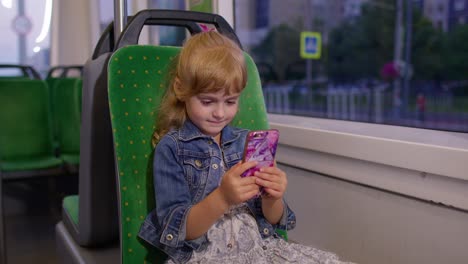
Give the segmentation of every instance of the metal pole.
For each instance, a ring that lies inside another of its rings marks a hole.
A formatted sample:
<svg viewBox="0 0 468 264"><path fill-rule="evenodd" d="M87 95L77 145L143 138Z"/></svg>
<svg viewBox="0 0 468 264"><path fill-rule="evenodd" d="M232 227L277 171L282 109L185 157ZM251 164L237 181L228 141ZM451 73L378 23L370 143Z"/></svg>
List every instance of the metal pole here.
<svg viewBox="0 0 468 264"><path fill-rule="evenodd" d="M410 79L409 73L411 62L411 47L412 25L412 8L413 4L412 1L407 1L406 18L405 51L405 56L404 79L404 83L403 87L404 91L404 101L405 111L406 111L408 106L409 100L409 89L410 91L409 82L409 77Z"/></svg>
<svg viewBox="0 0 468 264"><path fill-rule="evenodd" d="M304 20L306 24L305 27L306 30L312 30L312 5L311 0L307 0L306 3L307 7L305 9L305 18ZM307 88L311 88L312 78L312 59L306 59L306 84Z"/></svg>
<svg viewBox="0 0 468 264"><path fill-rule="evenodd" d="M26 35L24 34L18 34L19 46L19 63L22 64L26 64L27 62L27 54ZM25 14L24 0L20 0L19 2L18 0L18 15L19 17L23 17Z"/></svg>
<svg viewBox="0 0 468 264"><path fill-rule="evenodd" d="M398 66L395 63L399 63L401 60L402 54L401 56L402 44L402 30L403 8L403 4L402 0L396 0L396 12L394 44L394 61L394 66ZM395 113L399 113L399 112L398 107L399 109L401 100L400 101L401 94L400 89L401 91L401 80L399 75L393 82L393 88L394 86L393 95L393 105ZM399 114L394 117L399 118Z"/></svg>
<svg viewBox="0 0 468 264"><path fill-rule="evenodd" d="M117 41L126 24L127 24L127 1L125 0L114 0L114 33L115 43L117 43Z"/></svg>
<svg viewBox="0 0 468 264"><path fill-rule="evenodd" d="M394 48L394 61L397 62L401 60L402 40L403 22L402 24L403 18L403 0L397 0L396 5L396 13L395 30L395 34L394 39L395 37Z"/></svg>

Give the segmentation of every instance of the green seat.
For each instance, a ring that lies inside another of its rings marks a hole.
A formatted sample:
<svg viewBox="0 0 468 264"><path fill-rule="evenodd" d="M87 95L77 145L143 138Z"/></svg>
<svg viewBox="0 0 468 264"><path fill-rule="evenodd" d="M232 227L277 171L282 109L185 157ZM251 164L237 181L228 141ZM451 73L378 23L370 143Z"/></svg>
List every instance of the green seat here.
<svg viewBox="0 0 468 264"><path fill-rule="evenodd" d="M178 53L181 48L173 47L139 46L126 46L116 51L109 62L109 101L113 134L120 202L121 241L122 263L162 263L166 256L162 253L147 245L137 237L140 226L146 216L155 206L152 171L153 149L151 142L157 108L166 87L164 78L167 73L169 64ZM233 125L250 129L265 129L269 127L259 76L253 60L246 53L246 58L248 69L248 81L247 86L241 96L241 103L238 115L234 121Z"/></svg>
<svg viewBox="0 0 468 264"><path fill-rule="evenodd" d="M80 135L81 113L81 100L82 82L81 78L49 78L45 80L49 83L51 102L51 108L53 124L54 138L58 144L58 148L57 153L63 160L67 166L72 172L76 172L78 168L80 151Z"/></svg>
<svg viewBox="0 0 468 264"><path fill-rule="evenodd" d="M63 207L67 209L64 213L68 214L68 218L73 222L73 227L78 227L79 225L79 196L77 195L71 195L64 197L62 204Z"/></svg>
<svg viewBox="0 0 468 264"><path fill-rule="evenodd" d="M79 116L78 118L81 123L82 102L82 94L83 80L84 79L80 78L75 82L75 87L74 92L75 90L76 105L75 104L76 109L75 113L79 114Z"/></svg>
<svg viewBox="0 0 468 264"><path fill-rule="evenodd" d="M59 175L63 173L62 160L55 156L52 135L49 104L49 95L47 86L45 82L40 80L18 80L0 80L0 122L1 126L0 133L0 248L0 263L5 261L5 248L2 205L2 183L6 180L19 180L33 177Z"/></svg>
<svg viewBox="0 0 468 264"><path fill-rule="evenodd" d="M65 263L82 262L86 260L99 262L101 254L99 248L106 252L105 248L118 251L118 222L117 197L112 138L107 93L107 63L113 50L114 44L113 22L112 21L101 35L92 55L83 66L68 66L52 68L49 72L48 78L69 76L69 70L81 70L82 78L75 83L75 92L81 91L79 96L74 96L78 100L76 113L80 114L79 118L81 123L79 134L79 195L65 198L62 204L62 221L56 225L56 231L57 241L62 241L62 245L57 244L57 249L61 254Z"/></svg>
<svg viewBox="0 0 468 264"><path fill-rule="evenodd" d="M50 168L54 166L62 165L62 161L55 157L51 126L48 89L46 83L40 80L0 80L0 104L2 108L0 112L0 123L3 127L0 130L0 157L1 161L0 168L3 172L10 171L8 172Z"/></svg>

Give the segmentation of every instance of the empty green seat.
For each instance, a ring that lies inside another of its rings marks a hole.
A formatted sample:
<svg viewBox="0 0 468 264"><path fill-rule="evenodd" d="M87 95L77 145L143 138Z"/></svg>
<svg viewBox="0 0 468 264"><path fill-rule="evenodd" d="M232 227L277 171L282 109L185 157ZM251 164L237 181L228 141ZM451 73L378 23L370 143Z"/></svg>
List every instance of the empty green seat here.
<svg viewBox="0 0 468 264"><path fill-rule="evenodd" d="M53 124L54 137L58 144L58 153L59 155L73 172L77 172L77 165L79 164L80 142L81 107L81 99L82 83L81 78L49 78L46 80L49 85L51 98L51 108Z"/></svg>
<svg viewBox="0 0 468 264"><path fill-rule="evenodd" d="M0 157L1 161L0 168L2 172L43 169L61 165L62 161L55 156L52 135L50 116L48 87L45 82L40 80L0 80L0 104L3 108L0 112L0 123L2 127L0 130Z"/></svg>
<svg viewBox="0 0 468 264"><path fill-rule="evenodd" d="M146 247L144 242L137 237L140 226L148 212L155 208L152 170L153 148L151 144L151 139L154 128L156 111L166 87L165 78L170 63L178 53L181 48L173 47L135 46L127 46L116 51L111 58L109 65L109 95L114 144L120 195L122 263L160 263L165 258L164 254L151 247ZM233 125L250 129L265 129L269 127L258 72L252 59L246 53L246 59L248 67L248 81L247 86L241 96L239 113L234 121Z"/></svg>

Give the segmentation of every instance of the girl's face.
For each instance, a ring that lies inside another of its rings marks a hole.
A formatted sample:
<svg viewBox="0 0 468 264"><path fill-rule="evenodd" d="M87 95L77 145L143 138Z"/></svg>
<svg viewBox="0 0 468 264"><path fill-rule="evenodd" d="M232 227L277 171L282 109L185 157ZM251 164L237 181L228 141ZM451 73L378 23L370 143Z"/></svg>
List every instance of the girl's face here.
<svg viewBox="0 0 468 264"><path fill-rule="evenodd" d="M219 142L220 138L220 133L224 127L230 123L235 116L238 110L239 94L234 94L226 95L224 90L213 93L203 93L190 97L186 102L186 109L188 117L200 130L203 133L215 138L216 142Z"/></svg>

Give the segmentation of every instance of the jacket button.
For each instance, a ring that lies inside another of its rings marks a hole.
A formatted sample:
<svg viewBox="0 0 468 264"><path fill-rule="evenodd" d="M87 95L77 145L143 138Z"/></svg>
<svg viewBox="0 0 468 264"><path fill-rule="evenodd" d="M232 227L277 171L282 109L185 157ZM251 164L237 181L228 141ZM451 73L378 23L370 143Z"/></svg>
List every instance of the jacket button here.
<svg viewBox="0 0 468 264"><path fill-rule="evenodd" d="M214 143L210 140L208 140L208 145L212 145Z"/></svg>
<svg viewBox="0 0 468 264"><path fill-rule="evenodd" d="M269 230L266 228L264 228L263 233L267 235L268 233L269 235Z"/></svg>
<svg viewBox="0 0 468 264"><path fill-rule="evenodd" d="M217 168L218 170L218 164L212 164L212 168L216 170Z"/></svg>
<svg viewBox="0 0 468 264"><path fill-rule="evenodd" d="M168 234L167 236L166 234L166 240L171 241L173 239L173 235L172 234Z"/></svg>
<svg viewBox="0 0 468 264"><path fill-rule="evenodd" d="M202 164L200 160L195 160L195 164L197 167L201 167Z"/></svg>

